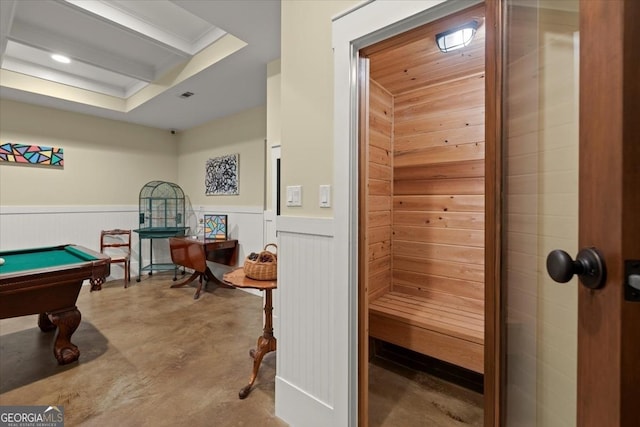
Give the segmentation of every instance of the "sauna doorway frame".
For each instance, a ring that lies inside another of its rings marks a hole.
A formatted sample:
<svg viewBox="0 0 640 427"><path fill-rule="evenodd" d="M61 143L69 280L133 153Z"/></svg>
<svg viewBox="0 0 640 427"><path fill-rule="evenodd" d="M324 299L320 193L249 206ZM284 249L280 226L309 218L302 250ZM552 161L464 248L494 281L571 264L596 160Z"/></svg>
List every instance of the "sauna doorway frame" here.
<svg viewBox="0 0 640 427"><path fill-rule="evenodd" d="M336 406L336 412L345 409L350 425L362 425L358 417L360 397L359 382L359 331L362 315L358 310L362 296L359 287L358 209L359 115L359 50L368 46L483 2L463 0L426 0L409 4L388 6L381 2L366 3L334 19L334 155L334 182L348 185L335 185L335 249L334 254L336 279L348 278L348 285L343 292L336 292L335 301L339 302L341 295L347 298L347 328L348 368L346 397L348 401L347 409ZM499 289L499 212L496 208L500 191L500 172L497 159L500 126L496 106L501 95L497 83L499 75L496 26L500 9L499 0L485 0L485 23L487 27L485 58L485 132L486 136L485 169L485 351L484 425L494 425L499 418L498 379L500 366ZM341 399L337 394L336 403Z"/></svg>

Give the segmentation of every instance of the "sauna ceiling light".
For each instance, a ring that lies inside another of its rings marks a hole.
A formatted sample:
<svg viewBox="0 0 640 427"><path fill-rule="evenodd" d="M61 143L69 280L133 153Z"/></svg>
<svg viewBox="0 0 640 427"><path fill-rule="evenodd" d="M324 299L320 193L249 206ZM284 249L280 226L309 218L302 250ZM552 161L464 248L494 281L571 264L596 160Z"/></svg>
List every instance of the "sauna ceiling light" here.
<svg viewBox="0 0 640 427"><path fill-rule="evenodd" d="M436 35L436 43L441 52L446 53L467 46L472 40L478 28L478 21L474 20L463 25L440 33Z"/></svg>

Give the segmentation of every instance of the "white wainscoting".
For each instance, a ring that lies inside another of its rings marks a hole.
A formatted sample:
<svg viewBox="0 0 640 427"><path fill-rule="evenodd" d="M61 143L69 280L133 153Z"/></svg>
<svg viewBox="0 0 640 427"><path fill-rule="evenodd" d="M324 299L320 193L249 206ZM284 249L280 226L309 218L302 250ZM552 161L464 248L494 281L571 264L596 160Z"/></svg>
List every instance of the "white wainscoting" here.
<svg viewBox="0 0 640 427"><path fill-rule="evenodd" d="M134 229L138 227L138 205L117 205L101 206L93 205L89 206L0 206L0 250L5 250L75 244L94 250L99 251L100 230L113 228ZM134 254L132 256L131 275L137 274L138 268L138 249L137 240L132 237ZM122 264L113 264L111 270L111 275L108 279L122 278L124 274Z"/></svg>
<svg viewBox="0 0 640 427"><path fill-rule="evenodd" d="M104 206L87 205L83 206L0 206L0 250L50 246L73 243L98 251L100 230L113 228L138 229L138 204L118 206L114 205ZM238 262L241 266L245 256L252 251L259 251L263 246L263 208L251 206L200 206L194 213L197 218L202 218L205 213L228 214L229 238L239 240ZM156 239L154 243L154 258L156 262L169 262L170 258L167 241L163 239ZM136 233L132 233L132 248L131 275L133 279L138 273L139 240ZM109 280L122 278L124 273L120 264L113 264ZM149 240L144 239L143 244L143 264L148 264ZM210 263L211 268L216 275L222 274L228 268ZM259 291L253 292L259 296Z"/></svg>
<svg viewBox="0 0 640 427"><path fill-rule="evenodd" d="M335 344L334 337L336 326L334 317L333 244L333 219L304 218L279 216L277 220L278 242L278 288L279 310L277 371L276 382L276 415L291 425L300 426L323 426L334 425L335 374L334 365Z"/></svg>

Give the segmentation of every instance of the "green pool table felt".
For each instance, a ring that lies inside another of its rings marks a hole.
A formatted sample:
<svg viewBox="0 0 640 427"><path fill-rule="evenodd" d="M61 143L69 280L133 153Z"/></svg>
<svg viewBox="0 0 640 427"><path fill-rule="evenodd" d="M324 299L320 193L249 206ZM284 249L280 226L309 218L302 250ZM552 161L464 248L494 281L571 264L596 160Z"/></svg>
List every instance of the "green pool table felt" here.
<svg viewBox="0 0 640 427"><path fill-rule="evenodd" d="M79 250L72 246L67 246L62 248L56 247L0 252L0 258L4 258L5 262L0 268L0 274L13 273L19 271L25 271L86 262L96 260L94 257Z"/></svg>

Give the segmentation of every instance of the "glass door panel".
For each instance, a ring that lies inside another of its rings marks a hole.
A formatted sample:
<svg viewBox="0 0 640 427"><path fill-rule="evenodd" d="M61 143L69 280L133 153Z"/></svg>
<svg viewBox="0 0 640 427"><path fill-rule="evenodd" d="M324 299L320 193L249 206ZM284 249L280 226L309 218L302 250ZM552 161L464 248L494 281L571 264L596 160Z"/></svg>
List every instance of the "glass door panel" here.
<svg viewBox="0 0 640 427"><path fill-rule="evenodd" d="M578 0L537 1L533 0L506 0L506 6L504 118L505 127L504 154L503 280L506 299L507 364L506 379L506 418L508 426L576 426L577 328L577 279L561 285L552 281L546 273L546 256L554 248L564 248L574 256L578 249L578 75L579 27Z"/></svg>

